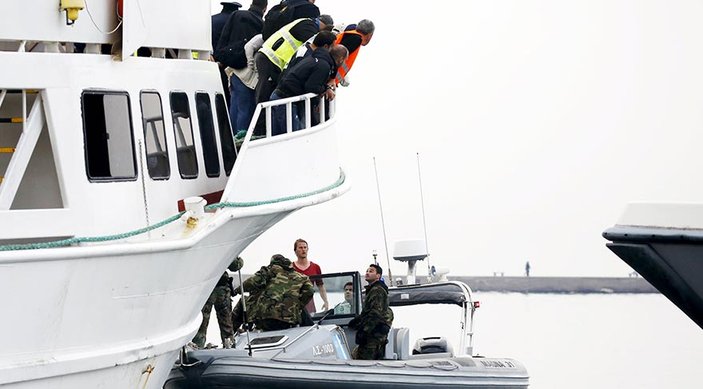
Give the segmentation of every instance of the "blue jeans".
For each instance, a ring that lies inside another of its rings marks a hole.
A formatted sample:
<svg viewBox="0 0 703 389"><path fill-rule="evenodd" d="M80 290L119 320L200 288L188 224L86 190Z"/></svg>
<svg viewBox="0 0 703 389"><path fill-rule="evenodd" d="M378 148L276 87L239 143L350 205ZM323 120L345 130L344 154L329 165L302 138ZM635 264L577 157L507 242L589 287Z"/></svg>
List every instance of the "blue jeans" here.
<svg viewBox="0 0 703 389"><path fill-rule="evenodd" d="M272 107L272 135L278 135L286 133L286 105L281 105ZM296 131L300 129L300 122L297 104L291 104L292 114L292 131ZM274 91L271 95L270 101L278 100L283 98Z"/></svg>
<svg viewBox="0 0 703 389"><path fill-rule="evenodd" d="M254 90L247 87L235 74L230 77L230 91L231 95L230 108L230 119L232 126L233 132L235 135L242 130L247 131L248 129L256 107Z"/></svg>

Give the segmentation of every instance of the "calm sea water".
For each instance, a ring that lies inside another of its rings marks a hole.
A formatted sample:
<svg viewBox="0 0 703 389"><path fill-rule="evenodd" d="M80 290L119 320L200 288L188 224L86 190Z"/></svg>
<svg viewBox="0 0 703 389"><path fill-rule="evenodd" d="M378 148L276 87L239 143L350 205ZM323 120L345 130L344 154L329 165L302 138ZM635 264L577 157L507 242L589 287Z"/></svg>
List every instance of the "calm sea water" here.
<svg viewBox="0 0 703 389"><path fill-rule="evenodd" d="M474 317L474 354L495 357L509 357L521 361L528 369L532 388L544 389L559 388L639 388L660 388L697 389L703 387L703 376L700 365L703 361L703 331L663 296L654 294L640 295L615 294L611 295L575 295L476 293L475 298L482 302ZM419 337L442 335L457 345L460 310L452 306L395 307L396 320L393 325L411 328L411 343ZM219 343L219 333L213 311L208 333L208 342ZM331 302L342 298L335 293L330 293Z"/></svg>

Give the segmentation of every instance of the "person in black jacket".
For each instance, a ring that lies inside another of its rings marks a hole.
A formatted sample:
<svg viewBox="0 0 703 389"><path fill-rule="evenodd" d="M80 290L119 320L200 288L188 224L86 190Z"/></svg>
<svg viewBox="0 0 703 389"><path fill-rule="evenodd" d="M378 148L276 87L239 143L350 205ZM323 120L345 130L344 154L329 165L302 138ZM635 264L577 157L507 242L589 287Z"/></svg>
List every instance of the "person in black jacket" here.
<svg viewBox="0 0 703 389"><path fill-rule="evenodd" d="M261 33L263 28L263 16L268 4L268 0L253 0L250 8L246 11L237 11L231 15L222 31L221 36L217 44L216 53L221 50L238 42L246 42L256 35ZM236 90L242 90L247 87L233 74L229 79L229 85L225 89L226 95L230 95L227 100L229 107L231 126L235 132L240 129L236 125L238 115L237 106L237 99L242 96L237 96ZM227 66L220 64L221 69Z"/></svg>
<svg viewBox="0 0 703 389"><path fill-rule="evenodd" d="M223 29L227 21L231 15L233 13L243 6L240 3L235 1L224 1L220 3L223 7L221 12L211 17L212 32L211 41L213 53L215 51ZM229 102L229 93L227 76L224 71L224 67L219 67L220 75L227 102Z"/></svg>
<svg viewBox="0 0 703 389"><path fill-rule="evenodd" d="M331 79L336 73L337 67L347 59L349 53L345 46L335 45L328 50L324 47L319 47L313 51L312 55L302 60L287 72L271 95L271 100L275 100L310 93L320 95L325 94L329 100L335 99L333 87L329 83ZM272 134L276 135L286 133L286 105L273 107L273 125ZM296 104L292 104L292 131L300 130L304 118Z"/></svg>

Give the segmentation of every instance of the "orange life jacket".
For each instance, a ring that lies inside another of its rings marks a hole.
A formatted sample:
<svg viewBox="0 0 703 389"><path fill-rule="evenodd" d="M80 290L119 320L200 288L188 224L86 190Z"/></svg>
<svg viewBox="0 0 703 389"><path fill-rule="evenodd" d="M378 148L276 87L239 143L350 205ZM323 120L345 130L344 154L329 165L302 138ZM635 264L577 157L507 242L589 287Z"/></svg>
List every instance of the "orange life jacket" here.
<svg viewBox="0 0 703 389"><path fill-rule="evenodd" d="M338 86L346 76L351 68L354 62L361 47L361 44L355 51L350 52L348 57L346 61L339 66L335 79L335 82ZM341 40L345 34L353 34L361 36L362 34L354 30L351 30L340 33L337 37L335 43L340 44Z"/></svg>

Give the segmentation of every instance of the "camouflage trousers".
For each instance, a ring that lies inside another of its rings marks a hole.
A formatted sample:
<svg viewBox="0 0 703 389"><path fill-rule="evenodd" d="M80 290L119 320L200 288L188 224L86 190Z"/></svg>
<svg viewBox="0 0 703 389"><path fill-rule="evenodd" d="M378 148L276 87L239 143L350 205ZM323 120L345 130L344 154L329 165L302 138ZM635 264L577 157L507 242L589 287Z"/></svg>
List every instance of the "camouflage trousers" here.
<svg viewBox="0 0 703 389"><path fill-rule="evenodd" d="M375 338L371 337L367 339L365 343L359 344L353 349L352 354L352 359L367 360L378 360L383 359L385 352L385 347L387 343L387 336L381 336Z"/></svg>
<svg viewBox="0 0 703 389"><path fill-rule="evenodd" d="M230 339L233 337L232 314L230 291L229 286L216 286L201 311L202 315L202 322L196 335L193 339L193 343L201 348L205 345L207 329L210 319L211 310L214 304L219 326L222 342L225 343L225 339Z"/></svg>

